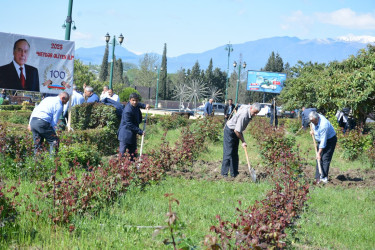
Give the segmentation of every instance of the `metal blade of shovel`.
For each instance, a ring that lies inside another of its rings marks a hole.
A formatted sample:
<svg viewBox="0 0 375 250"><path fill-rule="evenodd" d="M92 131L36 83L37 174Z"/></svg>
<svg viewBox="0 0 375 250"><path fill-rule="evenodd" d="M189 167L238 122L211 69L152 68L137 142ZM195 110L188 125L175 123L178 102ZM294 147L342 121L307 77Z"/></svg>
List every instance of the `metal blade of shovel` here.
<svg viewBox="0 0 375 250"><path fill-rule="evenodd" d="M253 182L256 182L256 173L255 169L251 168L251 167L247 151L247 149L245 146L244 149L246 157L249 170L249 173L251 177Z"/></svg>

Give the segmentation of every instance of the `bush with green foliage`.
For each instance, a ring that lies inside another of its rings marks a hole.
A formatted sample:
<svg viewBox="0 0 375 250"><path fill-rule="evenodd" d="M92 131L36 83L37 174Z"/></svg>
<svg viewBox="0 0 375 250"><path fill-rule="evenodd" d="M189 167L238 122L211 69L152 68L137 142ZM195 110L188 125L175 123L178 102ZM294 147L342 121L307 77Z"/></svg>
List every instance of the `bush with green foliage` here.
<svg viewBox="0 0 375 250"><path fill-rule="evenodd" d="M120 123L120 118L116 115L116 110L113 106L107 105L100 103L86 103L74 106L71 111L72 117L72 121L71 125L74 130L82 130L89 129L102 128L106 127L112 130L117 131Z"/></svg>
<svg viewBox="0 0 375 250"><path fill-rule="evenodd" d="M344 159L351 160L351 161L357 159L360 154L364 151L368 150L371 146L372 141L371 140L371 136L367 135L363 135L361 131L359 129L355 129L350 131L345 134L338 133L338 137L339 142L338 144L342 151L342 156Z"/></svg>
<svg viewBox="0 0 375 250"><path fill-rule="evenodd" d="M23 106L21 105L1 105L0 108L0 110L22 110ZM26 105L24 109L33 111L32 110L34 109L34 106L30 105Z"/></svg>
<svg viewBox="0 0 375 250"><path fill-rule="evenodd" d="M295 133L301 128L302 124L301 125L301 120L297 119L286 119L284 125L285 127L289 132L294 134Z"/></svg>
<svg viewBox="0 0 375 250"><path fill-rule="evenodd" d="M31 113L31 111L25 110L27 111L22 110L10 111L6 110L8 111L0 111L0 121L4 121L17 124L22 124L26 125L28 124Z"/></svg>
<svg viewBox="0 0 375 250"><path fill-rule="evenodd" d="M69 166L70 168L78 164L83 167L86 167L90 165L95 166L99 164L101 158L100 154L97 149L96 145L90 144L85 144L77 142L69 145L62 145L59 147L59 151L58 156L60 157L60 161L65 165L65 164Z"/></svg>
<svg viewBox="0 0 375 250"><path fill-rule="evenodd" d="M111 155L116 154L119 144L117 137L117 129L115 130L107 128L95 128L97 129L77 130L70 132L65 132L61 134L60 141L61 139L60 145L68 145L72 144L79 143L83 145L95 145L98 152L102 155Z"/></svg>
<svg viewBox="0 0 375 250"><path fill-rule="evenodd" d="M129 98L130 94L135 93L137 93L139 96L139 101L143 100L142 99L141 95L140 94L136 89L129 87L126 88L125 87L119 95L121 103L122 102L128 102L129 100Z"/></svg>

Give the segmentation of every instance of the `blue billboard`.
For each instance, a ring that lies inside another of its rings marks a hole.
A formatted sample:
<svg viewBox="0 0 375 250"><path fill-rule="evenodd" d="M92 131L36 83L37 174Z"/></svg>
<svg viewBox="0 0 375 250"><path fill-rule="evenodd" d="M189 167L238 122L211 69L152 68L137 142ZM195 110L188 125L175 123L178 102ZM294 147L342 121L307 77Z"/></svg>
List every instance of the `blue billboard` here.
<svg viewBox="0 0 375 250"><path fill-rule="evenodd" d="M272 93L280 93L284 86L284 83L286 79L286 73L258 71L250 70L248 71L248 75L247 90L250 91L254 91Z"/></svg>

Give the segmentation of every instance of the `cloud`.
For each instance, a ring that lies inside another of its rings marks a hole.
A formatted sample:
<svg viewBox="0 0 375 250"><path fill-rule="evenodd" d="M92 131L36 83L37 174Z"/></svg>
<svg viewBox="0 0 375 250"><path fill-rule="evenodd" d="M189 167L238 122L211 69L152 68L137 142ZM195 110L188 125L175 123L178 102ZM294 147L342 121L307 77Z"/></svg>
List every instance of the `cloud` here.
<svg viewBox="0 0 375 250"><path fill-rule="evenodd" d="M375 30L375 16L371 14L358 14L349 8L344 8L328 13L316 13L316 17L320 22L333 25L354 29L362 29Z"/></svg>
<svg viewBox="0 0 375 250"><path fill-rule="evenodd" d="M291 16L284 17L284 22L280 25L282 30L288 30L292 29L302 31L302 33L306 33L309 31L310 27L313 23L313 19L310 17L304 14L301 10L299 10L292 12Z"/></svg>

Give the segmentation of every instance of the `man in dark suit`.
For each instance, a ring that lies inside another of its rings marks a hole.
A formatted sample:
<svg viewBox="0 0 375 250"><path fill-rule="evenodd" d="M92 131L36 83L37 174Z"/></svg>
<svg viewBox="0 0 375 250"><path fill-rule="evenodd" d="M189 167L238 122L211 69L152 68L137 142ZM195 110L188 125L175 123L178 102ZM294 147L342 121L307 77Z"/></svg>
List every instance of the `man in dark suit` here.
<svg viewBox="0 0 375 250"><path fill-rule="evenodd" d="M142 135L144 134L144 131L139 128L139 124L141 123L142 119L142 114L139 108L149 109L149 104L145 105L146 104L139 103L139 97L137 93L132 93L129 97L129 101L123 110L122 117L118 132L118 139L120 142L120 147L119 151L121 156L128 150L128 152L133 160L137 146L137 134Z"/></svg>
<svg viewBox="0 0 375 250"><path fill-rule="evenodd" d="M225 123L234 115L235 109L235 104L234 106L233 101L234 100L230 99L228 100L228 104L225 105L224 110L224 119Z"/></svg>
<svg viewBox="0 0 375 250"><path fill-rule="evenodd" d="M14 43L13 53L14 57L13 61L8 64L4 65L0 67L0 88L22 90L35 91L39 91L39 78L38 71L36 68L26 64L30 49L29 43L24 39L19 39Z"/></svg>

